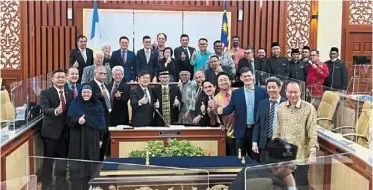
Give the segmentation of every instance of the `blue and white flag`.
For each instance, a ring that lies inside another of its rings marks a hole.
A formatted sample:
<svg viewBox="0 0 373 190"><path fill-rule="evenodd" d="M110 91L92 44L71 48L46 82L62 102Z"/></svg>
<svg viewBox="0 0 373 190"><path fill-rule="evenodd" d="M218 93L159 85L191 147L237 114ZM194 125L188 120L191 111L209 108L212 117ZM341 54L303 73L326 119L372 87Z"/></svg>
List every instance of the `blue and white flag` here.
<svg viewBox="0 0 373 190"><path fill-rule="evenodd" d="M99 23L99 18L97 2L96 0L94 2L94 8L92 18L91 32L90 37L90 41L93 42L92 47L93 51L96 51L101 49L101 33Z"/></svg>

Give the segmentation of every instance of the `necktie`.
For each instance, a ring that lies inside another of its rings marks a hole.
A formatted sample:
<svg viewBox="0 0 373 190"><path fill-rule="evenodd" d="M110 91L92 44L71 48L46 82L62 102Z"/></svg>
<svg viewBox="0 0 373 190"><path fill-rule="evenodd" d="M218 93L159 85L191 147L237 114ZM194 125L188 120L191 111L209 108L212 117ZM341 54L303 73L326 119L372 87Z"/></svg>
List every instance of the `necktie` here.
<svg viewBox="0 0 373 190"><path fill-rule="evenodd" d="M125 58L126 60L125 51L122 51L122 57L121 58L124 65L126 61Z"/></svg>
<svg viewBox="0 0 373 190"><path fill-rule="evenodd" d="M86 50L82 50L81 53L84 60L86 63L87 59Z"/></svg>
<svg viewBox="0 0 373 190"><path fill-rule="evenodd" d="M185 50L187 57L188 61L190 58L190 51L189 53L188 48L183 49Z"/></svg>
<svg viewBox="0 0 373 190"><path fill-rule="evenodd" d="M149 50L146 50L146 61L148 64L150 57L150 55Z"/></svg>
<svg viewBox="0 0 373 190"><path fill-rule="evenodd" d="M147 92L149 91L146 89L144 89L144 94L145 96L148 100L148 104L150 104L150 99Z"/></svg>
<svg viewBox="0 0 373 190"><path fill-rule="evenodd" d="M164 87L162 90L162 111L163 117L165 121L165 123L166 121L168 125L169 124L171 123L170 116L170 110L169 95L169 91L167 87Z"/></svg>
<svg viewBox="0 0 373 190"><path fill-rule="evenodd" d="M275 110L275 106L276 102L271 100L270 103L270 108L269 119L268 134L268 138L271 138L273 134L273 126L274 118Z"/></svg>
<svg viewBox="0 0 373 190"><path fill-rule="evenodd" d="M63 95L63 91L61 89L59 92L60 105L61 104L63 111L65 109L66 103Z"/></svg>
<svg viewBox="0 0 373 190"><path fill-rule="evenodd" d="M116 92L117 92L118 84L119 83L115 83L113 87L112 93L111 96L111 102L113 105L113 100L114 100Z"/></svg>
<svg viewBox="0 0 373 190"><path fill-rule="evenodd" d="M74 85L72 85L72 94L74 98L77 96L76 91L76 86Z"/></svg>
<svg viewBox="0 0 373 190"><path fill-rule="evenodd" d="M108 95L105 95L104 99L105 97L105 102L108 110L112 109L111 108L111 103L109 99ZM101 84L102 91L106 91L106 86L105 88L104 84Z"/></svg>

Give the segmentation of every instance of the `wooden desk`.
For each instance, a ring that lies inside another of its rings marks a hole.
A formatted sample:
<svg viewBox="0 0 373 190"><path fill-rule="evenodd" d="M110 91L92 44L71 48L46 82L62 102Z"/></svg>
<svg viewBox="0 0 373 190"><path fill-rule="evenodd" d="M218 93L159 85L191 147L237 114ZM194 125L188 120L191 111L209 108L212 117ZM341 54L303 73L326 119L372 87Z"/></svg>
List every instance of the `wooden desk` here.
<svg viewBox="0 0 373 190"><path fill-rule="evenodd" d="M206 152L210 152L212 156L225 156L226 152L225 131L222 131L221 128L215 127L175 127L171 126L170 128L162 127L142 127L131 129L119 129L115 127L110 127L109 129L111 136L111 156L114 158L124 157L128 157L130 152L134 150L145 150L145 146L147 141L154 140L159 140L163 141L166 146L169 139L189 140L193 144L197 146L202 148Z"/></svg>

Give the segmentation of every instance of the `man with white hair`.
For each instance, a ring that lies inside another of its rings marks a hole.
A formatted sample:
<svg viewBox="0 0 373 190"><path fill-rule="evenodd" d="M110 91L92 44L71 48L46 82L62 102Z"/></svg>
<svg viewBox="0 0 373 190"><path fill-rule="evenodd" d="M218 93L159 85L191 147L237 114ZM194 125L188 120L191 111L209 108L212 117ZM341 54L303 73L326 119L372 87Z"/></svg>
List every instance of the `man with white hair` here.
<svg viewBox="0 0 373 190"><path fill-rule="evenodd" d="M109 65L111 69L115 66L113 61L111 59L111 48L110 44L105 43L104 45L103 43L101 50L104 54L104 65Z"/></svg>
<svg viewBox="0 0 373 190"><path fill-rule="evenodd" d="M112 126L123 125L129 125L128 103L128 101L130 97L130 87L126 82L124 78L124 68L121 66L115 66L112 70L112 75L114 80L113 82L109 84L108 88L110 93L111 99L112 111L110 115L111 119L111 124Z"/></svg>
<svg viewBox="0 0 373 190"><path fill-rule="evenodd" d="M104 83L107 85L111 83L112 79L111 71L110 66L106 65L105 66L103 65L104 57L104 53L101 51L97 51L94 55L94 65L88 66L84 68L82 78L81 84L86 83L92 81L94 78L94 71L96 67L100 66L104 66L106 70L106 79Z"/></svg>

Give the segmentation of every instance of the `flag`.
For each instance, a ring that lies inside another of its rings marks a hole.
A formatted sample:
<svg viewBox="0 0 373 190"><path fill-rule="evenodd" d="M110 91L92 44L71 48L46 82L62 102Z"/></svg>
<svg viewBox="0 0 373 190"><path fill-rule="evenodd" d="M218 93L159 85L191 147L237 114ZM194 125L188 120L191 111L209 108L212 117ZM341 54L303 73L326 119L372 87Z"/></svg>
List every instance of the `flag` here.
<svg viewBox="0 0 373 190"><path fill-rule="evenodd" d="M101 34L99 24L99 19L98 10L97 1L95 0L94 2L94 6L92 18L91 32L90 37L90 41L93 42L93 46L92 47L93 51L96 51L101 49Z"/></svg>
<svg viewBox="0 0 373 190"><path fill-rule="evenodd" d="M227 9L226 1L224 1L224 10L222 19L221 36L221 40L223 43L225 51L227 49L229 44L228 33L228 26L227 11L226 13Z"/></svg>

